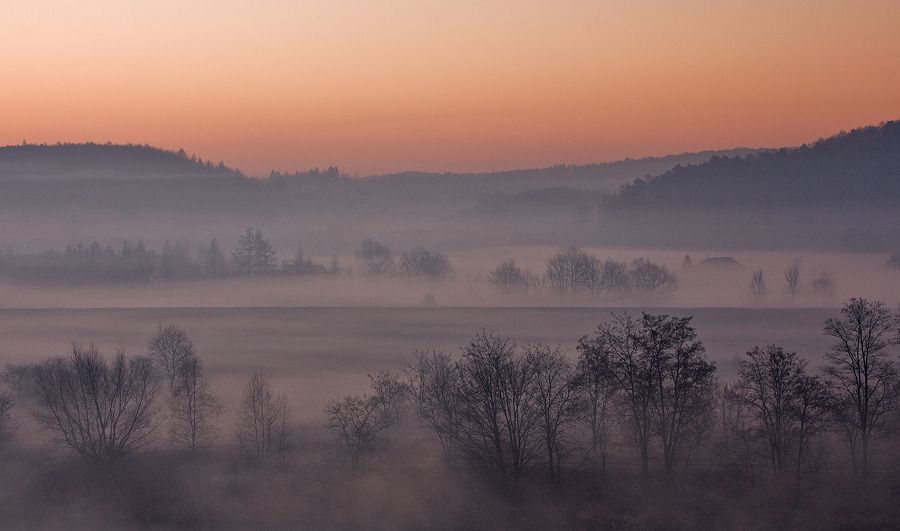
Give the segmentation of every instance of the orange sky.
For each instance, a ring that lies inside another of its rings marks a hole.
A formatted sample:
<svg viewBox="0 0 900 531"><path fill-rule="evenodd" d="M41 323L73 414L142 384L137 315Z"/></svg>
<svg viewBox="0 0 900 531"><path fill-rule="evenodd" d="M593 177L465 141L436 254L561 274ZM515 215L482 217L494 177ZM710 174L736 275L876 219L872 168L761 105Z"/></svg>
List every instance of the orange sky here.
<svg viewBox="0 0 900 531"><path fill-rule="evenodd" d="M145 143L188 151L257 174L332 165L360 174L400 170L484 170L590 162L712 148L791 145L853 127L900 117L900 0L613 0L573 1L487 0L300 1L274 0L30 0L4 3L0 23L0 144L91 140Z"/></svg>

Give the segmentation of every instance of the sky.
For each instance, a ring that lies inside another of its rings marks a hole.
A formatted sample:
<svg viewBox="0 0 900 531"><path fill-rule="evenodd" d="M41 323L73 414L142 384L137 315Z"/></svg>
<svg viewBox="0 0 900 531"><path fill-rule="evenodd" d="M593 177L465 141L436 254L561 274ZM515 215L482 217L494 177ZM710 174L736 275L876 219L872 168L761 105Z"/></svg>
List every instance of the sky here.
<svg viewBox="0 0 900 531"><path fill-rule="evenodd" d="M707 149L795 145L850 128L900 117L900 0L595 0L591 1L471 0L438 1L426 0L254 0L30 0L3 3L0 19L0 144L96 141L147 144L186 151L260 175L334 165L359 175L405 170L480 171L586 163Z"/></svg>

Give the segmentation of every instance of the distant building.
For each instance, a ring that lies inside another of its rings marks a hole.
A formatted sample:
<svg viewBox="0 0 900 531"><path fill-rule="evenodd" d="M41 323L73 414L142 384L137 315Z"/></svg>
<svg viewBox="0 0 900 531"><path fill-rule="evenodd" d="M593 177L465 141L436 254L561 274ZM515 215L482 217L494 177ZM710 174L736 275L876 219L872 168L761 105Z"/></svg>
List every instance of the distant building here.
<svg viewBox="0 0 900 531"><path fill-rule="evenodd" d="M708 257L697 264L697 267L713 269L741 269L745 268L734 258L729 256L719 256L717 257Z"/></svg>

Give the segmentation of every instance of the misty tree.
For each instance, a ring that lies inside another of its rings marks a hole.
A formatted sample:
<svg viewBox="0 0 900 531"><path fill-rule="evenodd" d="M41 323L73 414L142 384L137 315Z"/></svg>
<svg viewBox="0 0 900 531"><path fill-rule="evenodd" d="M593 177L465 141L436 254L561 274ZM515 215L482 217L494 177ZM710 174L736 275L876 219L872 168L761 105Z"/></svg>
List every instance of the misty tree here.
<svg viewBox="0 0 900 531"><path fill-rule="evenodd" d="M554 349L544 345L530 345L525 348L525 357L526 363L534 374L531 386L532 402L537 411L549 474L553 478L560 478L562 474L562 463L570 446L574 444L572 433L575 425L580 418L580 408L576 376L571 364L558 348Z"/></svg>
<svg viewBox="0 0 900 531"><path fill-rule="evenodd" d="M394 262L392 252L386 245L371 239L366 239L361 242L360 247L356 253L357 259L367 274L376 275L390 274L394 269Z"/></svg>
<svg viewBox="0 0 900 531"><path fill-rule="evenodd" d="M581 398L586 420L589 425L591 437L591 453L599 457L601 469L605 473L608 455L612 424L615 422L618 397L617 386L610 369L609 353L602 343L604 337L589 338L585 336L579 340L577 347L579 354L576 372L576 382Z"/></svg>
<svg viewBox="0 0 900 531"><path fill-rule="evenodd" d="M611 293L612 292L623 292L628 290L630 282L628 267L626 263L610 259L600 262L598 270L597 290L603 292Z"/></svg>
<svg viewBox="0 0 900 531"><path fill-rule="evenodd" d="M195 450L211 446L214 433L214 421L222 409L210 390L208 381L203 374L202 363L195 355L183 360L179 367L171 403L171 421L172 439L175 443L186 447L191 450Z"/></svg>
<svg viewBox="0 0 900 531"><path fill-rule="evenodd" d="M474 337L463 349L463 356L459 364L460 380L459 387L460 413L459 445L468 458L489 468L517 475L523 474L537 451L534 435L540 417L531 403L531 388L535 375L528 362L515 352L515 346L509 338L483 332Z"/></svg>
<svg viewBox="0 0 900 531"><path fill-rule="evenodd" d="M416 247L401 255L399 267L401 273L410 276L423 276L439 278L449 276L452 271L449 260L442 253L433 253L421 247Z"/></svg>
<svg viewBox="0 0 900 531"><path fill-rule="evenodd" d="M795 464L798 474L802 464L805 450L811 437L819 427L828 403L824 387L819 379L806 374L806 362L798 357L796 353L785 351L781 346L769 345L764 348L756 347L749 351L739 365L739 380L735 389L755 419L758 431L764 435L773 472L781 475ZM795 458L789 458L793 451Z"/></svg>
<svg viewBox="0 0 900 531"><path fill-rule="evenodd" d="M10 413L15 403L14 395L10 392L3 390L0 394L0 445L2 445L11 439L15 428L15 424Z"/></svg>
<svg viewBox="0 0 900 531"><path fill-rule="evenodd" d="M409 406L411 392L409 384L402 379L400 374L393 371L382 370L374 375L369 375L370 383L373 393L373 397L381 408L381 413L388 425L395 425L401 423Z"/></svg>
<svg viewBox="0 0 900 531"><path fill-rule="evenodd" d="M445 460L449 464L452 460L455 441L459 438L460 422L460 403L462 399L458 366L454 363L449 354L435 351L429 352L415 351L412 362L406 368L410 389L416 403L416 410L421 421L434 432L440 443Z"/></svg>
<svg viewBox="0 0 900 531"><path fill-rule="evenodd" d="M656 264L645 258L638 258L632 261L629 273L629 280L628 284L629 288L639 293L654 293L662 291L673 290L677 285L677 278L666 267Z"/></svg>
<svg viewBox="0 0 900 531"><path fill-rule="evenodd" d="M529 287L529 280L526 272L522 269L512 260L506 260L491 271L488 275L488 279L491 284L500 289L509 291L518 290L527 290Z"/></svg>
<svg viewBox="0 0 900 531"><path fill-rule="evenodd" d="M69 447L85 459L98 466L106 466L149 443L157 425L156 418L158 383L152 360L140 357L127 359L121 350L108 362L93 345L86 349L74 345L70 356L50 359L36 366L35 375L38 403L35 413L37 420L55 436L58 443Z"/></svg>
<svg viewBox="0 0 900 531"><path fill-rule="evenodd" d="M690 451L692 445L699 441L711 427L714 396L716 386L715 365L706 358L702 342L697 339L696 331L690 324L692 317L677 318L666 315L643 314L639 339L644 354L647 358L651 374L648 380L651 385L651 406L657 431L662 440L663 459L666 472L671 472L677 461Z"/></svg>
<svg viewBox="0 0 900 531"><path fill-rule="evenodd" d="M728 468L749 476L753 481L756 457L758 453L758 429L754 421L754 414L750 409L742 391L738 390L735 385L724 384L717 394L718 410L721 426L721 437L715 448L721 463Z"/></svg>
<svg viewBox="0 0 900 531"><path fill-rule="evenodd" d="M556 252L548 261L545 275L550 286L555 290L561 293L575 295L585 289L590 289L596 284L596 272L599 265L598 259L573 246Z"/></svg>
<svg viewBox="0 0 900 531"><path fill-rule="evenodd" d="M148 352L150 356L159 366L167 379L169 392L174 394L181 365L186 360L195 356L195 347L183 328L174 324L164 325L160 322L157 332L151 340L148 347Z"/></svg>
<svg viewBox="0 0 900 531"><path fill-rule="evenodd" d="M836 289L836 285L828 270L822 270L810 283L814 293L821 296L830 296L834 294Z"/></svg>
<svg viewBox="0 0 900 531"><path fill-rule="evenodd" d="M755 271L752 275L749 289L752 297L757 301L761 300L768 294L762 269Z"/></svg>
<svg viewBox="0 0 900 531"><path fill-rule="evenodd" d="M329 264L328 269L328 273L331 275L336 275L340 274L341 270L340 262L337 254L334 254Z"/></svg>
<svg viewBox="0 0 900 531"><path fill-rule="evenodd" d="M785 286L785 292L790 297L794 297L799 293L800 287L800 260L797 259L788 267L784 274Z"/></svg>
<svg viewBox="0 0 900 531"><path fill-rule="evenodd" d="M827 364L824 370L828 383L835 395L835 415L847 435L854 467L866 475L870 470L872 441L886 434L888 418L895 410L899 392L897 368L888 351L888 346L896 340L894 318L882 302L853 298L841 308L841 317L828 319L825 324L824 333L834 340L826 356ZM858 444L861 452L857 451Z"/></svg>
<svg viewBox="0 0 900 531"><path fill-rule="evenodd" d="M254 231L251 226L240 238L237 245L231 254L236 269L240 274L249 276L264 275L274 272L276 268L276 250L262 234L260 230Z"/></svg>
<svg viewBox="0 0 900 531"><path fill-rule="evenodd" d="M225 275L227 271L227 266L224 253L216 238L212 238L207 248L201 250L202 268L203 274L209 277L216 277Z"/></svg>
<svg viewBox="0 0 900 531"><path fill-rule="evenodd" d="M390 426L388 420L381 412L382 406L375 397L364 395L362 396L347 396L342 399L334 401L326 407L329 428L336 433L350 456L353 468L358 467L365 455L371 451L379 433Z"/></svg>
<svg viewBox="0 0 900 531"><path fill-rule="evenodd" d="M269 381L261 373L255 372L246 385L238 409L237 432L241 455L262 459L276 455L280 456L287 448L288 405L285 396L274 392Z"/></svg>

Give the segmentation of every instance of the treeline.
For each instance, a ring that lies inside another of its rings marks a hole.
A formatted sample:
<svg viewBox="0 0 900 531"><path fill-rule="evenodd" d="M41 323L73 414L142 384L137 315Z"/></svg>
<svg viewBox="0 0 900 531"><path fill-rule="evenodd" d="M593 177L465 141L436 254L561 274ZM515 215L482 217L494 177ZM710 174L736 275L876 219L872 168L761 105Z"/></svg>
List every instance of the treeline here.
<svg viewBox="0 0 900 531"><path fill-rule="evenodd" d="M736 380L722 383L689 317L618 314L578 341L575 360L557 347L540 344L517 345L511 338L487 332L476 334L456 356L436 351L417 351L405 366L371 375L371 392L336 399L324 410L329 425L353 468L361 466L379 444L387 444L386 432L413 419L432 434L448 465L516 477L542 472L558 481L576 470L602 476L613 459L647 477L657 466L668 476L688 467L709 467L753 482L766 468L773 477L815 475L837 466L840 452L862 477L871 472L899 426L900 379L891 347L900 343L898 317L879 302L851 298L837 317L827 320L822 332L833 340L820 375L809 369L808 362L782 345L753 346L742 359ZM200 358L186 332L176 325L160 325L144 356L128 357L122 351L107 359L94 347L74 347L69 355L34 364L8 366L5 378L12 390L0 399L1 433L11 436L10 408L22 401L59 444L99 467L107 467L146 446L166 430L172 443L195 452L227 441L216 421L223 408L211 392ZM240 455L256 461L304 450L292 442L289 401L261 374L253 373L243 389L232 432Z"/></svg>
<svg viewBox="0 0 900 531"><path fill-rule="evenodd" d="M543 277L517 265L513 259L505 261L493 269L488 275L488 279L491 284L505 292L524 292L535 291L547 287L560 294L574 296L584 293L592 295L622 295L627 294L644 295L661 294L673 291L677 286L677 277L664 265L659 265L645 258L636 258L629 263L612 259L603 260L576 247L569 247L558 251L548 259Z"/></svg>

